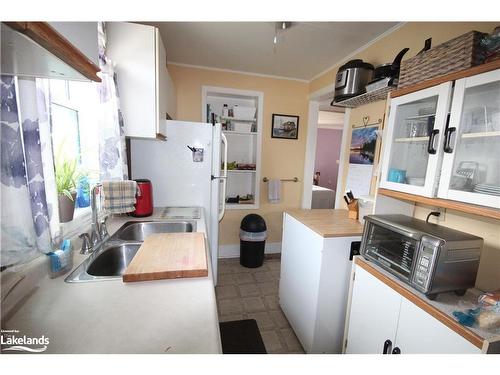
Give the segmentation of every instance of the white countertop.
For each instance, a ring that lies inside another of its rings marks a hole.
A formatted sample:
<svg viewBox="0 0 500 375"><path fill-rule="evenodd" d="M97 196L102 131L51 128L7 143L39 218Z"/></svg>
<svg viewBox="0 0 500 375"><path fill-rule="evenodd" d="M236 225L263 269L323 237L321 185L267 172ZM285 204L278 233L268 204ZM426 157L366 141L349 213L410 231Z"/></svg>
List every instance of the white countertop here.
<svg viewBox="0 0 500 375"><path fill-rule="evenodd" d="M64 278L70 273L55 279L43 278L39 285L16 306L2 321L2 329L15 329L19 331L18 335L37 337L44 335L50 340L46 353L221 353L221 348L214 286L212 281L209 251L207 242L208 277L153 281L134 283L123 283L121 279L95 282L65 283ZM158 217L156 208L153 216L147 218L117 217L108 219L108 230L111 235L126 221L135 220L154 220ZM75 248L74 269L88 256L81 255ZM206 232L203 212L201 219L197 221L197 232Z"/></svg>

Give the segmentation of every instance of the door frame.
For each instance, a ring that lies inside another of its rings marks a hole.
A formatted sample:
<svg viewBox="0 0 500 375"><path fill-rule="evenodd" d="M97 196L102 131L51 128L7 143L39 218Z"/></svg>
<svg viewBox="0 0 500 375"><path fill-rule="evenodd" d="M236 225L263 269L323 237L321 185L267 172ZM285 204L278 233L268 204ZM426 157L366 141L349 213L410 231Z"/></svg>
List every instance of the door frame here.
<svg viewBox="0 0 500 375"><path fill-rule="evenodd" d="M332 84L314 92L309 95L308 118L308 122L304 170L302 204L302 209L310 209L312 201L312 191L314 170L317 142L318 120L319 104L320 102L333 97L335 86ZM343 194L341 190L344 182L343 167L346 157L344 151L348 142L349 128L350 109L346 108L344 114L344 120L339 162L339 171L337 179L337 188L335 192L335 209L341 208L341 198Z"/></svg>

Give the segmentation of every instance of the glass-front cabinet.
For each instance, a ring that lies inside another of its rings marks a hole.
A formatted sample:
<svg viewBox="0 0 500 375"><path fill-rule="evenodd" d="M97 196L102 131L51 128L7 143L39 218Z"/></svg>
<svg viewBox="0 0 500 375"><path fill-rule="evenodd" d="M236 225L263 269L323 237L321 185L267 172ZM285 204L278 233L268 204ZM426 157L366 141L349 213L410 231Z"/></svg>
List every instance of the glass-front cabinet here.
<svg viewBox="0 0 500 375"><path fill-rule="evenodd" d="M500 208L500 69L456 81L451 109L450 121L445 131L443 146L443 160L441 177L439 183L438 197L493 207Z"/></svg>
<svg viewBox="0 0 500 375"><path fill-rule="evenodd" d="M384 152L382 158L383 163L380 183L380 187L408 193L430 197L435 196L437 189L438 172L442 157L440 146L446 124L452 89L452 83L448 82L437 86L396 98L391 101L388 124L386 131Z"/></svg>
<svg viewBox="0 0 500 375"><path fill-rule="evenodd" d="M450 82L392 99L384 141L380 187L388 189L432 198L436 197L500 209L500 69L461 79L454 82Z"/></svg>

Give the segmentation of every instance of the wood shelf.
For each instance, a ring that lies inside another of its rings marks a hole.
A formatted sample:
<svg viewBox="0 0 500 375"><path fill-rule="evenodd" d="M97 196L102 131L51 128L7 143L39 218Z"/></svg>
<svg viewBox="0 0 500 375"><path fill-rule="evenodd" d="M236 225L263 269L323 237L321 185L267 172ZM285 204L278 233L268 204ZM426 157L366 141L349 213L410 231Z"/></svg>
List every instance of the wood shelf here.
<svg viewBox="0 0 500 375"><path fill-rule="evenodd" d="M493 137L500 136L500 131L492 131L488 132L481 132L469 133L465 133L461 135L461 138L476 138Z"/></svg>
<svg viewBox="0 0 500 375"><path fill-rule="evenodd" d="M429 136L424 136L426 137L414 137L402 138L398 138L394 139L394 142L399 142L397 143L405 142L409 142L407 143L414 142L428 142L429 138Z"/></svg>
<svg viewBox="0 0 500 375"><path fill-rule="evenodd" d="M498 59L493 61L476 66L471 68L437 77L409 86L398 89L390 92L390 97L393 98L401 96L418 91L431 87L439 85L439 84L464 78L498 69L500 69L500 59Z"/></svg>
<svg viewBox="0 0 500 375"><path fill-rule="evenodd" d="M381 188L378 189L378 194L394 198L437 207L440 207L457 211L500 220L500 209L464 203L462 202L437 198L430 198L412 194L392 190Z"/></svg>
<svg viewBox="0 0 500 375"><path fill-rule="evenodd" d="M25 35L47 50L90 80L100 82L102 80L96 75L101 69L91 61L78 49L46 22L3 22L8 26L17 31Z"/></svg>

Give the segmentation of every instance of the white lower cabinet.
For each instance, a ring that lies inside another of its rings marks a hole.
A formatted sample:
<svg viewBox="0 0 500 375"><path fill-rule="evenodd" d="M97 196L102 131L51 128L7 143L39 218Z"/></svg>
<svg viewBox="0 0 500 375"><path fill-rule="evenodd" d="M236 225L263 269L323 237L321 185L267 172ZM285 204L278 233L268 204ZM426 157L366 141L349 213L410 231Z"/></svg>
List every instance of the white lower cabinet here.
<svg viewBox="0 0 500 375"><path fill-rule="evenodd" d="M283 311L304 349L308 353L341 353L343 332L345 324L345 318L351 262L349 258L351 241L360 241L360 236L324 238L288 214L284 215L279 294L279 302Z"/></svg>
<svg viewBox="0 0 500 375"><path fill-rule="evenodd" d="M346 328L345 353L350 354L384 354L398 353L405 354L467 354L482 353L480 349L422 309L404 297L364 269L355 265L351 296L348 324Z"/></svg>
<svg viewBox="0 0 500 375"><path fill-rule="evenodd" d="M401 296L401 306L396 337L394 347L400 349L401 353L410 354L458 354L481 353L481 350L423 310L405 298Z"/></svg>
<svg viewBox="0 0 500 375"><path fill-rule="evenodd" d="M384 344L386 340L393 340L396 335L397 324L401 301L401 296L394 291L388 286L378 280L362 269L356 266L356 271L354 287L352 293L346 353L351 354L360 354L383 353Z"/></svg>

